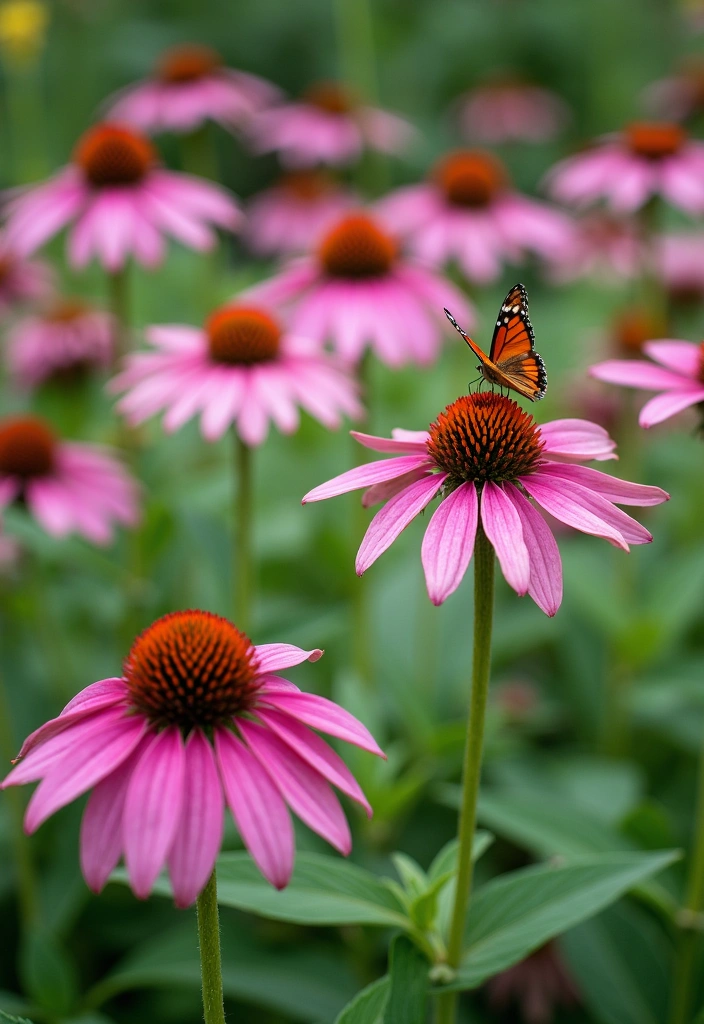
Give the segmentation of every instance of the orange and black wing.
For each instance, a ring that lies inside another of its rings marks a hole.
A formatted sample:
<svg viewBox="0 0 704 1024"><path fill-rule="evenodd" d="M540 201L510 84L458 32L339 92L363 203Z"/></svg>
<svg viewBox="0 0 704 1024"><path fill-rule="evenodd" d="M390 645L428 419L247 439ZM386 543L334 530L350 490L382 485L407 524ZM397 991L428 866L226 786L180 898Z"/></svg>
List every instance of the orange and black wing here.
<svg viewBox="0 0 704 1024"><path fill-rule="evenodd" d="M487 356L483 351L466 333L460 326L456 320L446 307L444 311L448 320L462 337L470 348L483 364L486 364L487 360Z"/></svg>
<svg viewBox="0 0 704 1024"><path fill-rule="evenodd" d="M528 315L528 301L525 287L519 283L513 287L506 297L501 307L494 332L489 357L505 379L505 384L533 401L543 399L547 389L547 376L543 360L535 351L535 338L531 322Z"/></svg>

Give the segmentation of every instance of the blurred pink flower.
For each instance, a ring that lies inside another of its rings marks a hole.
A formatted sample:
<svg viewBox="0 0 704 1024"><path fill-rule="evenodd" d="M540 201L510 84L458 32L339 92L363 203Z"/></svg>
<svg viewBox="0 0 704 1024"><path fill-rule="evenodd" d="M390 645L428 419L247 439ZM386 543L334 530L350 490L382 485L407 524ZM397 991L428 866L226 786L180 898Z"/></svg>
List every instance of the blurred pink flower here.
<svg viewBox="0 0 704 1024"><path fill-rule="evenodd" d="M572 244L574 229L570 218L563 212L511 190L505 168L493 154L479 150L457 150L441 159L426 183L400 188L376 204L379 215L390 230L407 237L413 254L434 267L455 260L469 281L486 285L498 278L505 262L519 262L529 251L547 259L557 260Z"/></svg>
<svg viewBox="0 0 704 1024"><path fill-rule="evenodd" d="M230 130L244 126L254 113L279 99L280 89L258 76L224 67L220 55L209 47L196 44L185 44L168 49L160 58L152 76L125 88L109 101L108 114L110 120L130 125L149 133L164 131L183 133L193 132L210 119Z"/></svg>
<svg viewBox="0 0 704 1024"><path fill-rule="evenodd" d="M46 532L59 539L76 532L98 546L112 542L115 525L135 526L139 517L137 484L107 448L87 444L61 441L43 419L28 414L0 418L0 509L20 500Z"/></svg>
<svg viewBox="0 0 704 1024"><path fill-rule="evenodd" d="M68 243L69 264L80 269L95 255L111 273L122 268L130 255L145 266L156 266L165 258L164 233L172 236L187 246L201 251L211 249L216 243L215 226L234 231L240 227L242 216L233 197L220 187L195 177L166 170L157 165L157 155L149 139L128 128L107 123L94 126L80 138L71 163L45 182L16 191L6 203L7 226L6 241L21 255L29 255L69 224L74 224Z"/></svg>
<svg viewBox="0 0 704 1024"><path fill-rule="evenodd" d="M105 370L111 365L115 338L115 323L111 315L77 299L57 299L42 312L27 317L17 322L7 335L7 362L10 373L23 388L34 388L50 378L78 376L89 370Z"/></svg>
<svg viewBox="0 0 704 1024"><path fill-rule="evenodd" d="M639 421L641 427L648 428L667 419L692 406L704 402L704 343L698 344L677 340L658 340L646 342L642 349L654 362L631 360L610 360L591 366L589 373L600 380L633 388L663 392L648 401L641 411Z"/></svg>
<svg viewBox="0 0 704 1024"><path fill-rule="evenodd" d="M673 300L682 302L701 301L704 297L704 234L674 233L659 238L659 251L657 257L657 263L662 281L669 295Z"/></svg>
<svg viewBox="0 0 704 1024"><path fill-rule="evenodd" d="M621 132L606 136L593 148L561 161L548 174L546 181L553 198L568 204L587 205L601 199L609 203L613 211L622 214L632 213L644 205L653 195L659 195L673 205L694 216L704 212L704 143L689 139L682 126L667 122L636 122L629 125Z"/></svg>
<svg viewBox="0 0 704 1024"><path fill-rule="evenodd" d="M547 258L548 276L554 283L567 283L586 276L593 276L605 284L621 281L638 275L642 268L642 247L634 225L624 218L617 218L604 211L595 210L585 214L575 222L570 244L557 252L555 259Z"/></svg>
<svg viewBox="0 0 704 1024"><path fill-rule="evenodd" d="M427 431L396 430L391 439L352 433L363 446L398 457L357 467L310 491L303 499L304 504L365 487L364 506L388 502L372 519L356 558L356 572L361 576L440 492L441 502L427 524L421 552L429 598L439 606L459 587L471 559L477 530L482 528L495 551L505 579L521 597L527 593L546 614L554 616L562 601L562 570L558 548L550 528L530 498L558 520L582 532L600 537L628 552L630 544L650 543L652 534L614 504L655 505L670 497L660 488L626 482L576 463L614 458L615 444L603 429L585 420L565 419L539 425L510 398L486 391L462 396L442 412Z"/></svg>
<svg viewBox="0 0 704 1024"><path fill-rule="evenodd" d="M486 986L489 1003L493 1011L512 1011L514 1006L519 1007L521 1019L527 1024L551 1024L559 1010L576 1008L580 1002L579 990L564 964L555 942L549 942L532 953L525 959L491 978Z"/></svg>
<svg viewBox="0 0 704 1024"><path fill-rule="evenodd" d="M214 311L202 329L174 324L147 328L147 339L158 351L129 355L125 370L110 383L112 391L126 391L117 408L134 425L165 409L164 428L171 433L200 411L202 432L207 441L216 441L233 422L240 437L247 445L256 446L266 439L270 419L286 435L298 429L300 406L331 430L339 427L343 414L356 418L363 414L354 378L314 342L294 331L284 329L276 316L262 305L231 304Z"/></svg>
<svg viewBox="0 0 704 1024"><path fill-rule="evenodd" d="M55 285L55 276L51 267L45 262L38 260L30 260L13 251L8 244L4 234L0 232L0 315L19 305L43 299L51 295Z"/></svg>
<svg viewBox="0 0 704 1024"><path fill-rule="evenodd" d="M415 130L405 119L383 110L360 104L352 94L337 82L321 82L310 87L299 101L281 104L262 111L251 120L251 139L253 148L259 153L275 151L287 167L305 167L320 163L336 166L347 165L359 159L365 149L396 153L406 150L415 137Z"/></svg>
<svg viewBox="0 0 704 1024"><path fill-rule="evenodd" d="M42 780L26 811L25 829L30 834L58 810L92 788L81 826L81 867L88 886L98 893L123 855L133 891L140 898L147 898L161 869L167 866L177 906L192 904L211 875L221 845L225 802L229 805L242 839L262 874L279 890L289 883L296 845L288 808L341 853L350 853L352 836L332 784L372 814L364 794L343 760L312 729L320 730L383 757L383 753L363 724L328 699L303 692L277 672L322 657L322 650L305 651L288 643L253 646L248 637L227 620L207 612L188 610L161 617L134 641L120 678L103 679L85 688L53 719L35 731L24 743L17 763L1 787Z"/></svg>
<svg viewBox="0 0 704 1024"><path fill-rule="evenodd" d="M685 121L704 112L704 61L698 57L686 59L678 73L664 79L652 83L645 91L645 104L656 116L675 121Z"/></svg>
<svg viewBox="0 0 704 1024"><path fill-rule="evenodd" d="M523 142L543 142L552 139L569 123L570 117L569 107L556 93L517 78L508 77L484 83L462 95L457 102L460 128L462 134L470 143L497 144L516 141Z"/></svg>
<svg viewBox="0 0 704 1024"><path fill-rule="evenodd" d="M289 171L273 186L255 195L248 203L246 224L244 230L245 238L252 250L260 255L289 255L310 250L326 230L346 212L358 205L359 200L351 190L336 183L333 178L320 169Z"/></svg>
<svg viewBox="0 0 704 1024"><path fill-rule="evenodd" d="M291 331L324 344L328 340L345 363L356 363L369 345L381 361L396 368L409 362L427 366L437 357L446 323L442 310L445 306L458 311L457 316L468 325L475 323L474 311L460 290L438 274L399 254L397 244L372 216L360 212L346 215L323 237L315 255L294 260L271 279L248 290L246 299L278 305L293 305Z"/></svg>

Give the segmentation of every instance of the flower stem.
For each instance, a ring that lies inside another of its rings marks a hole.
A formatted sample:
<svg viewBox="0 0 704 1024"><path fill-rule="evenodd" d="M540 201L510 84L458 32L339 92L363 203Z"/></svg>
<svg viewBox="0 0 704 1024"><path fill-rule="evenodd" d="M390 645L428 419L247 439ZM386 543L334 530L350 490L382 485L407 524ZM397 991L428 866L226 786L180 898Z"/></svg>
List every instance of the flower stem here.
<svg viewBox="0 0 704 1024"><path fill-rule="evenodd" d="M463 765L462 798L459 816L458 838L459 842L458 863L454 901L447 946L447 964L456 970L460 963L467 910L471 894L473 870L472 851L481 772L485 718L490 673L494 583L494 551L480 523L477 529L474 556L474 643L472 671L472 687ZM440 994L437 1005L437 1024L451 1024L455 1021L457 1005L457 992Z"/></svg>
<svg viewBox="0 0 704 1024"><path fill-rule="evenodd" d="M189 133L180 136L182 170L187 173L214 181L219 181L218 156L210 124L205 124Z"/></svg>
<svg viewBox="0 0 704 1024"><path fill-rule="evenodd" d="M357 98L367 104L377 103L378 95L372 5L372 0L336 0L336 14L341 77L352 89ZM375 196L380 195L388 186L388 176L386 162L379 152L370 151L365 153L357 169L357 177L360 187Z"/></svg>
<svg viewBox="0 0 704 1024"><path fill-rule="evenodd" d="M216 873L214 869L207 884L198 897L196 902L201 968L203 1007L205 1024L225 1024L223 997L222 966L221 956Z"/></svg>
<svg viewBox="0 0 704 1024"><path fill-rule="evenodd" d="M694 1012L692 1005L695 987L698 983L697 968L704 924L704 741L700 750L694 823L694 847L689 867L685 902L680 914L681 931L677 948L669 1024L688 1024Z"/></svg>
<svg viewBox="0 0 704 1024"><path fill-rule="evenodd" d="M109 307L115 319L116 327L116 334L113 361L116 366L122 357L128 353L131 347L130 342L130 314L128 269L126 265L119 269L108 273Z"/></svg>
<svg viewBox="0 0 704 1024"><path fill-rule="evenodd" d="M245 630L250 629L250 623L253 583L252 538L252 467L251 448L241 440L233 427L236 448L235 457L236 484L235 505L234 560L233 572L234 576L234 611L235 621L239 628Z"/></svg>
<svg viewBox="0 0 704 1024"><path fill-rule="evenodd" d="M23 829L24 802L20 791L11 785L5 792L5 798L9 806L11 822L10 828L17 875L17 893L22 931L27 932L37 923L39 916L39 904L37 882L32 851ZM7 766L17 753L11 727L11 708L3 674L0 678L0 757Z"/></svg>
<svg viewBox="0 0 704 1024"><path fill-rule="evenodd" d="M369 593L369 582L366 576L358 577L352 577L351 601L353 649L351 653L351 661L354 665L359 680L363 687L371 688L373 684L372 632ZM353 498L353 518L351 536L353 540L352 565L354 565L357 547L368 527L369 516L357 494ZM370 354L367 349L359 364L358 377L364 403L367 410L363 429L370 431ZM354 464L358 466L365 462L365 450L353 439L354 450L353 454Z"/></svg>

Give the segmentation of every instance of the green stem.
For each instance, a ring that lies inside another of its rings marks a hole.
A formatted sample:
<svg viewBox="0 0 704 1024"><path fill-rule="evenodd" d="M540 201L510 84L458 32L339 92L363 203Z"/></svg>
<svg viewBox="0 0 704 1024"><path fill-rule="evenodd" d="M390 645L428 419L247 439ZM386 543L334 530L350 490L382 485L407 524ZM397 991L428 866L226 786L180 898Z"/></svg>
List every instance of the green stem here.
<svg viewBox="0 0 704 1024"><path fill-rule="evenodd" d="M352 635L353 649L351 659L360 682L366 689L373 686L373 666L371 636L372 628L369 600L369 583L365 576L359 577L355 575L351 581L351 591ZM357 549L368 527L369 517L368 511L363 506L360 498L357 494L352 496L353 503L353 518L351 534L353 547L351 558L354 566ZM358 367L358 377L366 410L364 429L369 430L370 408L370 352L366 351ZM365 449L353 440L354 449L353 456L354 464L358 466L366 462Z"/></svg>
<svg viewBox="0 0 704 1024"><path fill-rule="evenodd" d="M128 268L126 264L120 269L108 273L109 306L116 323L116 333L114 357L114 364L117 365L120 361L131 349L130 338L130 313Z"/></svg>
<svg viewBox="0 0 704 1024"><path fill-rule="evenodd" d="M471 894L473 870L472 849L480 784L485 718L490 673L494 583L494 551L480 524L477 529L474 556L474 645L472 671L472 687L463 766L462 799L459 817L458 837L459 841L458 864L453 908L447 946L447 964L456 971L460 963L467 912ZM440 995L437 1004L437 1024L455 1024L458 993L451 992Z"/></svg>
<svg viewBox="0 0 704 1024"><path fill-rule="evenodd" d="M252 501L253 497L252 478L252 450L245 442L241 440L233 427L236 447L235 458L236 482L235 512L234 557L234 609L235 621L239 628L245 630L250 629L250 621L253 585L252 530Z"/></svg>
<svg viewBox="0 0 704 1024"><path fill-rule="evenodd" d="M378 84L376 70L372 0L336 0L336 9L341 76L363 103L372 104L378 100ZM371 151L364 154L357 171L357 176L360 187L376 196L384 192L388 186L388 169L384 157L379 152Z"/></svg>
<svg viewBox="0 0 704 1024"><path fill-rule="evenodd" d="M693 1014L692 1004L698 981L697 969L704 926L704 741L700 750L694 823L694 847L690 861L685 900L680 916L681 930L677 949L669 1024L688 1024Z"/></svg>
<svg viewBox="0 0 704 1024"><path fill-rule="evenodd" d="M214 869L207 884L198 897L196 903L201 967L203 1007L205 1024L225 1024L223 997L222 966L221 956L216 874Z"/></svg>
<svg viewBox="0 0 704 1024"><path fill-rule="evenodd" d="M189 133L179 137L181 146L181 162L183 170L190 174L215 181L219 181L218 162L218 157L211 125L207 123Z"/></svg>
<svg viewBox="0 0 704 1024"><path fill-rule="evenodd" d="M21 792L17 788L10 786L5 792L5 798L9 807L11 822L11 839L13 847L16 868L18 900L22 930L26 933L38 922L39 914L38 890L31 847L23 828L24 803ZM18 749L15 744L11 726L11 711L4 676L0 676L0 756L5 767L17 755Z"/></svg>

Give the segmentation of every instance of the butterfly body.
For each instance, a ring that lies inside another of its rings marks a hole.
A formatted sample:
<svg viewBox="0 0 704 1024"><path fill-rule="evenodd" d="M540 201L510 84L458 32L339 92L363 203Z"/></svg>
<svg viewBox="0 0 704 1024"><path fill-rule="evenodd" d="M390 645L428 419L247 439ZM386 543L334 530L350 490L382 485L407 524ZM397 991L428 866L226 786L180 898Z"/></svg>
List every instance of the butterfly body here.
<svg viewBox="0 0 704 1024"><path fill-rule="evenodd" d="M528 302L526 290L522 284L517 284L509 292L500 309L493 335L489 356L465 333L446 308L446 316L481 362L477 368L485 380L494 385L511 389L532 401L542 400L547 390L547 376L543 360L535 350L535 338L531 322L528 315Z"/></svg>

